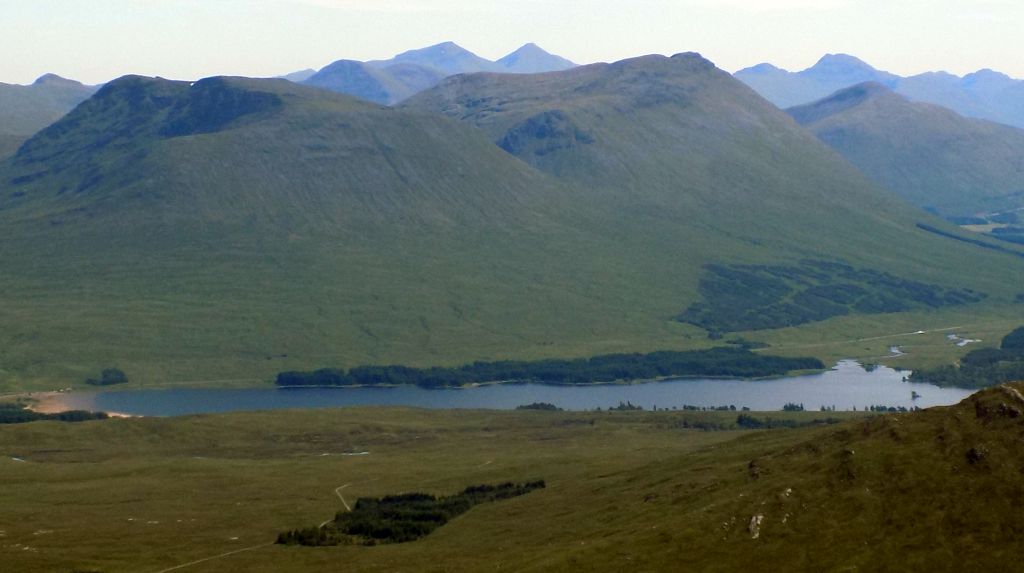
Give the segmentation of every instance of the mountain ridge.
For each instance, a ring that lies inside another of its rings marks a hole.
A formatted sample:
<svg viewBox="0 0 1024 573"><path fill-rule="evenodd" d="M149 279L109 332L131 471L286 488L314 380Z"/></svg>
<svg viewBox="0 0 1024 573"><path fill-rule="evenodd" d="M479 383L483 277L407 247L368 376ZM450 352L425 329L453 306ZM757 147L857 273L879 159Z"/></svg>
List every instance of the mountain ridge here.
<svg viewBox="0 0 1024 573"><path fill-rule="evenodd" d="M417 93L432 87L448 76L466 73L534 73L563 70L576 66L572 62L547 52L535 44L527 44L499 60L493 62L477 55L452 42L445 42L424 48L406 51L390 59L361 62L353 60L339 60L308 76L299 72L288 79L299 78L300 83L351 95L377 103L395 105Z"/></svg>
<svg viewBox="0 0 1024 573"><path fill-rule="evenodd" d="M791 72L769 64L760 64L737 71L734 75L781 108L787 108L814 102L840 90L867 81L877 82L913 100L944 106L964 116L993 121L1024 129L1024 80L1016 80L1005 74L985 69L961 77L947 72L927 72L906 77L879 70L853 56L842 54L827 54L812 67L796 72Z"/></svg>

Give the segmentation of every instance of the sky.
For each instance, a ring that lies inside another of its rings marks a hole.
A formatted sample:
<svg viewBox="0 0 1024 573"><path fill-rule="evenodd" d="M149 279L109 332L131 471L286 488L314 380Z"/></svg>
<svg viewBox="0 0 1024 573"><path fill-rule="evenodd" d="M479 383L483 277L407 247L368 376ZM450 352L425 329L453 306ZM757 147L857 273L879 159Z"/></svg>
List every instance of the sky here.
<svg viewBox="0 0 1024 573"><path fill-rule="evenodd" d="M486 58L495 59L530 41L579 63L616 60L646 54L697 51L728 72L766 61L793 71L809 67L825 53L850 53L881 69L904 75L940 69L961 75L987 67L1024 79L1024 0L346 0L0 0L0 83L29 83L44 73L54 73L88 83L101 83L129 73L178 79L195 79L215 75L273 76L307 68L319 68L337 59L384 59L403 51L451 40Z"/></svg>

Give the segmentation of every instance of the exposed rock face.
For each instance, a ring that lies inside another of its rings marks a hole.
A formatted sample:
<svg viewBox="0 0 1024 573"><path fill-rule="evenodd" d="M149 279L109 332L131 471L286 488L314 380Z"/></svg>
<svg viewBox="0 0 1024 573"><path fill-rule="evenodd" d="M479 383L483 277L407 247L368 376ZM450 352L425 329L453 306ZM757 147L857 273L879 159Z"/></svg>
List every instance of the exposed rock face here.
<svg viewBox="0 0 1024 573"><path fill-rule="evenodd" d="M751 518L749 523L748 530L750 534L752 539L759 539L761 531L761 526L764 519L764 514L757 514Z"/></svg>

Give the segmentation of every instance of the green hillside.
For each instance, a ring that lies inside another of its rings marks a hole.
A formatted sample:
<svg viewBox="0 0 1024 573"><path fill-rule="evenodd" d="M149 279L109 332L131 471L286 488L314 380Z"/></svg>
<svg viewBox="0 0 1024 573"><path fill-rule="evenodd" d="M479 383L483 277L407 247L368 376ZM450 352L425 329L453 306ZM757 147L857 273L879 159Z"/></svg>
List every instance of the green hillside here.
<svg viewBox="0 0 1024 573"><path fill-rule="evenodd" d="M878 84L860 84L808 105L787 110L792 116L876 182L891 189L912 203L947 216L961 216L1016 210L1024 205L1024 130L976 119L965 118L949 110L929 104L912 102Z"/></svg>
<svg viewBox="0 0 1024 573"><path fill-rule="evenodd" d="M787 430L742 430L737 412L510 412L355 409L98 421L76 424L37 422L6 427L0 434L0 475L3 479L0 554L17 571L164 571L191 563L194 571L424 571L424 564L443 564L444 571L665 571L669 570L878 571L1014 571L1022 549L1019 519L1024 504L1021 384L990 389L956 406L866 418L866 414L800 413L743 413L748 418L805 426ZM472 508L422 539L400 544L319 548L274 545L278 532L325 523L358 499L414 492L444 495L474 484L516 482L543 479L547 487L525 496Z"/></svg>
<svg viewBox="0 0 1024 573"><path fill-rule="evenodd" d="M824 324L818 342L904 332L905 324L942 323L955 317L1015 319L1021 257L962 242L916 227L919 222L957 232L881 191L781 112L697 55L640 59L534 76L457 76L398 110L279 80L213 78L192 83L129 77L111 83L66 118L33 138L17 157L0 165L0 220L7 237L0 245L5 272L0 279L0 390L79 385L104 368L121 368L132 381L226 385L268 382L276 372L369 364L456 365L482 360L588 357L608 353L704 348L710 332ZM725 324L686 318L686 312L726 305L714 285L722 270L745 272L760 264L753 290L775 294L741 298L746 318ZM808 296L824 311L793 313ZM794 339L787 330L757 333L763 339ZM857 326L847 319L882 311ZM433 111L433 106L474 125L458 122ZM777 317L769 323L748 319L766 313Z"/></svg>

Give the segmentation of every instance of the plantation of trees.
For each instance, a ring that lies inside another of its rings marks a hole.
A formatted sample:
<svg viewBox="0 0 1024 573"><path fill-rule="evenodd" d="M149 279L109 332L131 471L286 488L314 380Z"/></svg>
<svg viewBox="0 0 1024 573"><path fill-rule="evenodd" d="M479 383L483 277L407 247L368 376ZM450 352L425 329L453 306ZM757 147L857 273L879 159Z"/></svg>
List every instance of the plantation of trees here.
<svg viewBox="0 0 1024 573"><path fill-rule="evenodd" d="M338 513L333 521L321 527L311 527L281 533L277 540L278 545L329 546L344 544L374 545L381 543L400 543L414 541L429 534L449 521L477 505L517 497L545 487L543 479L522 484L508 482L497 485L482 485L472 486L454 495L439 497L423 493L410 493L379 498L360 498L351 511Z"/></svg>
<svg viewBox="0 0 1024 573"><path fill-rule="evenodd" d="M69 422L78 422L92 420L101 420L109 418L106 413L96 413L76 410L52 414L46 414L24 409L21 405L14 403L0 403L0 425L7 424L23 423L46 420Z"/></svg>
<svg viewBox="0 0 1024 573"><path fill-rule="evenodd" d="M816 358L801 357L793 358L757 354L745 348L720 347L706 350L690 351L665 351L646 354L616 354L599 356L587 359L562 360L479 362L452 368L416 368L404 366L361 366L347 370L327 368L311 372L284 372L277 375L276 384L285 387L308 386L371 386L416 385L424 387L454 387L477 383L498 382L529 382L549 384L585 384L673 377L717 377L756 378L782 375L795 370L821 370L825 365Z"/></svg>

